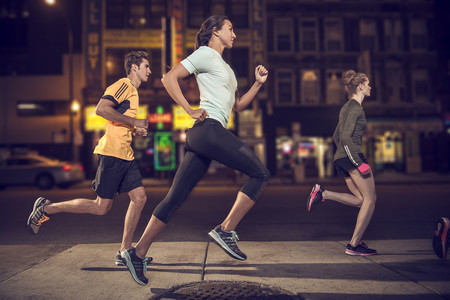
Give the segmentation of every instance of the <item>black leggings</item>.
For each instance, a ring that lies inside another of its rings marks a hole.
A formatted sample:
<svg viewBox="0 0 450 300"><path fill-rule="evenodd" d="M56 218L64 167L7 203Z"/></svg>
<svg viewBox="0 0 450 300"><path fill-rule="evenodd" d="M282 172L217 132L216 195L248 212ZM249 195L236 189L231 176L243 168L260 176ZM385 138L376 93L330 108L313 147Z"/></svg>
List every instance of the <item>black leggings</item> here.
<svg viewBox="0 0 450 300"><path fill-rule="evenodd" d="M254 153L241 141L234 135L227 130L217 121L213 119L206 119L205 121L196 123L187 133L186 144L186 154L176 173L174 180L170 189L166 196L155 209L153 213L160 221L167 223L173 214L182 204L199 181L207 171L211 161L215 160L225 165L241 172L249 176L247 182L242 186L241 191L254 201L259 197L267 184L271 174Z"/></svg>

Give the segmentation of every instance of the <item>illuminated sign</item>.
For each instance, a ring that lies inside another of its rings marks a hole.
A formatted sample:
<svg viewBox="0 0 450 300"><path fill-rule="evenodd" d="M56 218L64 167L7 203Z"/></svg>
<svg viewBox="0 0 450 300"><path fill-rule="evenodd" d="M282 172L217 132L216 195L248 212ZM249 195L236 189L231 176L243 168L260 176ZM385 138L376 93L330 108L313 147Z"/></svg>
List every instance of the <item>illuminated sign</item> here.
<svg viewBox="0 0 450 300"><path fill-rule="evenodd" d="M160 131L162 132L155 132L154 137L154 162L155 170L159 171L174 170L176 165L175 158L175 144L172 139L172 132Z"/></svg>
<svg viewBox="0 0 450 300"><path fill-rule="evenodd" d="M172 106L173 118L173 129L176 130L184 130L188 129L192 127L195 121L194 119L190 117L180 105L174 105ZM198 109L200 107L197 105L190 106L194 109Z"/></svg>
<svg viewBox="0 0 450 300"><path fill-rule="evenodd" d="M85 35L86 39L85 44L85 62L86 86L90 87L93 86L101 86L102 78L101 56L102 30L102 14L101 10L102 4L102 0L87 0L85 8L87 18L84 19L85 25Z"/></svg>
<svg viewBox="0 0 450 300"><path fill-rule="evenodd" d="M155 112L149 113L148 118L149 123L152 130L156 129L157 130L169 130L172 123L172 114L169 112L165 112L164 107L160 105L158 105Z"/></svg>
<svg viewBox="0 0 450 300"><path fill-rule="evenodd" d="M169 113L165 113L161 114L150 114L148 119L149 123L153 124L158 123L170 123L172 120L172 115Z"/></svg>
<svg viewBox="0 0 450 300"><path fill-rule="evenodd" d="M106 129L106 125L108 121L102 117L99 116L95 114L96 105L86 105L85 108L85 131L101 131ZM141 105L143 106L139 106L137 111L136 118L139 119L147 119L148 109L147 105Z"/></svg>
<svg viewBox="0 0 450 300"><path fill-rule="evenodd" d="M106 126L108 122L107 120L101 117L96 115L95 111L96 107L95 105L88 105L86 106L85 107L85 131L98 131L105 130Z"/></svg>
<svg viewBox="0 0 450 300"><path fill-rule="evenodd" d="M131 30L110 29L103 32L103 39L104 47L119 48L150 48L154 49L162 47L162 41L161 34L160 30L149 29Z"/></svg>
<svg viewBox="0 0 450 300"><path fill-rule="evenodd" d="M139 105L137 111L136 115L136 119L146 119L148 115L148 106L146 105Z"/></svg>
<svg viewBox="0 0 450 300"><path fill-rule="evenodd" d="M195 119L191 118L180 105L174 105L172 106L173 118L173 129L176 130L184 130L188 129L192 127L195 121ZM231 130L235 130L234 112L231 112L227 127L227 129ZM200 105L191 105L192 109L198 109Z"/></svg>
<svg viewBox="0 0 450 300"><path fill-rule="evenodd" d="M172 10L171 29L172 59L171 61L173 66L177 65L183 58L183 0L172 0Z"/></svg>

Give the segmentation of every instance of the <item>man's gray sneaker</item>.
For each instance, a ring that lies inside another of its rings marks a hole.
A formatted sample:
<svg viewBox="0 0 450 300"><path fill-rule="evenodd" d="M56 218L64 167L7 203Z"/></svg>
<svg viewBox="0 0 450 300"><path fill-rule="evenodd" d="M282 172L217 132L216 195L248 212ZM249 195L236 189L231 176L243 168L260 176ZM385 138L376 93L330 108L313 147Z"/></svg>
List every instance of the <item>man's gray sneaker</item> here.
<svg viewBox="0 0 450 300"><path fill-rule="evenodd" d="M44 207L52 203L49 200L42 197L39 197L35 202L33 208L33 209L27 221L27 229L30 233L37 234L42 224L50 219L48 215L44 212Z"/></svg>
<svg viewBox="0 0 450 300"><path fill-rule="evenodd" d="M246 254L241 251L240 250L237 245L237 241L239 239L235 231L226 232L221 229L221 225L219 225L207 234L212 238L214 243L215 243L225 251L229 255L233 258L240 260L245 261L247 258Z"/></svg>
<svg viewBox="0 0 450 300"><path fill-rule="evenodd" d="M141 285L147 285L148 281L144 274L146 273L148 258L143 259L139 258L136 254L136 248L130 248L132 249L122 251L121 254L123 261L127 267L134 280Z"/></svg>

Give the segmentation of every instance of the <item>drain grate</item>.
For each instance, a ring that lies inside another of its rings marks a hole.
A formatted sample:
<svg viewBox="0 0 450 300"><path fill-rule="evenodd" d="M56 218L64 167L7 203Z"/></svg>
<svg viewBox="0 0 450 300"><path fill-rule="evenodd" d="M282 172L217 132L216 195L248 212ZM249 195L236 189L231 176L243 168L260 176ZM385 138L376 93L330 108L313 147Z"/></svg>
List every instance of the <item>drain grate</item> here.
<svg viewBox="0 0 450 300"><path fill-rule="evenodd" d="M173 288L172 290L156 297L155 300L172 299L181 299L191 300L205 299L252 299L295 300L303 299L290 293L271 286L266 286L258 283L226 281L203 281L199 282L191 283Z"/></svg>

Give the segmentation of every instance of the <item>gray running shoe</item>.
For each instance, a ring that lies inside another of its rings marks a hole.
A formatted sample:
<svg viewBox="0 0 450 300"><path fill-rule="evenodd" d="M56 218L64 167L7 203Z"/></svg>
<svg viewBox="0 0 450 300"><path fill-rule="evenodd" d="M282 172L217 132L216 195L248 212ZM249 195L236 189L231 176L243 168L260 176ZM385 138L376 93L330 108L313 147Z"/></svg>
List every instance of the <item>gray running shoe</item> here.
<svg viewBox="0 0 450 300"><path fill-rule="evenodd" d="M39 197L35 202L33 208L33 209L27 221L27 229L30 233L37 234L42 224L50 219L48 215L44 212L44 207L52 203L49 200L42 197Z"/></svg>
<svg viewBox="0 0 450 300"><path fill-rule="evenodd" d="M136 248L130 248L132 249L122 251L121 254L123 260L133 278L138 284L142 285L146 285L148 282L148 278L146 278L144 274L146 273L147 267L147 258L143 259L139 258L136 254Z"/></svg>
<svg viewBox="0 0 450 300"><path fill-rule="evenodd" d="M121 253L119 250L115 258L115 265L118 266L125 266L125 262L124 264L121 254ZM153 259L152 257L146 257L147 263L150 263Z"/></svg>
<svg viewBox="0 0 450 300"><path fill-rule="evenodd" d="M237 245L237 241L239 239L235 231L226 232L222 230L220 225L219 225L207 234L212 238L214 243L215 243L221 248L229 255L233 258L240 260L245 261L247 258L246 254L241 251L240 250Z"/></svg>

